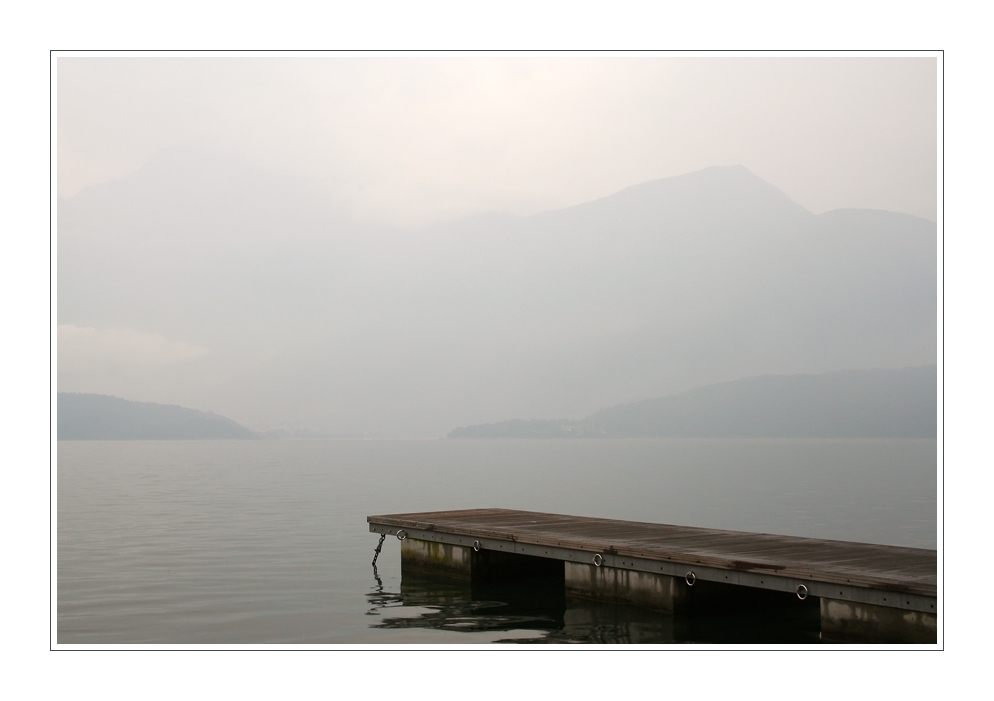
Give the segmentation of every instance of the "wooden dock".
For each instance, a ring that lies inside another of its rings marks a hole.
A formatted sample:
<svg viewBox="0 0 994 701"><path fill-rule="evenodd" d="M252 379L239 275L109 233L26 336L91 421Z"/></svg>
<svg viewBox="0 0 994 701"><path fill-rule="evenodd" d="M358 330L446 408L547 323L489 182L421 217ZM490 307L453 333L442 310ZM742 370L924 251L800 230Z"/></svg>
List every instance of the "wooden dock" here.
<svg viewBox="0 0 994 701"><path fill-rule="evenodd" d="M934 632L937 607L937 553L933 550L763 534L500 509L465 510L368 516L369 531L447 548L444 554L435 554L458 567L470 567L472 553L500 552L566 562L566 581L587 582L576 586L604 588L605 576L612 572L611 591L619 591L620 574L625 574L624 586L635 587L633 577L653 577L688 587L699 581L794 593L799 598L816 597L822 599L822 617L838 618L844 628L852 621L894 614L922 622Z"/></svg>

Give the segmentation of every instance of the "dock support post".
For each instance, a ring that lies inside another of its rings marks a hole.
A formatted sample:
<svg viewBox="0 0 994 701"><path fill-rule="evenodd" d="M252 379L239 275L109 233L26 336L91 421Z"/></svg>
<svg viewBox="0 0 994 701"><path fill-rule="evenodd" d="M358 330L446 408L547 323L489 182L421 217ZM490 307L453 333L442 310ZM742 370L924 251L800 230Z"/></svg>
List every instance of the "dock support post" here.
<svg viewBox="0 0 994 701"><path fill-rule="evenodd" d="M821 598L821 629L823 642L854 643L910 643L933 644L937 643L937 616L930 613Z"/></svg>
<svg viewBox="0 0 994 701"><path fill-rule="evenodd" d="M562 561L514 553L484 550L476 551L469 547L407 538L401 542L401 554L402 572L407 571L471 580L475 582L513 582L539 580L558 581L562 587L563 575L563 565Z"/></svg>
<svg viewBox="0 0 994 701"><path fill-rule="evenodd" d="M467 547L407 538L401 541L401 557L402 571L413 571L436 574L463 579L470 580L472 575L472 550Z"/></svg>
<svg viewBox="0 0 994 701"><path fill-rule="evenodd" d="M566 590L568 595L584 598L636 605L662 612L673 613L685 595L686 589L677 578L671 576L603 566L599 567L583 563L566 562Z"/></svg>

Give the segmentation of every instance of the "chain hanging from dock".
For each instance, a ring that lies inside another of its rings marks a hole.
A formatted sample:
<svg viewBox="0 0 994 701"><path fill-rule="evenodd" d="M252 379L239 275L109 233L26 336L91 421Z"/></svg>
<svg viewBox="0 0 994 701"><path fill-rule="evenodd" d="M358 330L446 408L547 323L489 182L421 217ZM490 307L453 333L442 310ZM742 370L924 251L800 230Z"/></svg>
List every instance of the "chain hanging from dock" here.
<svg viewBox="0 0 994 701"><path fill-rule="evenodd" d="M382 546L386 538L386 534L381 534L379 541L374 551L374 556L371 564L375 569L377 560L382 548Z"/></svg>
<svg viewBox="0 0 994 701"><path fill-rule="evenodd" d="M381 534L379 541L374 551L374 556L371 564L372 566L374 578L377 584L377 593L381 595L383 586L381 578L379 577L376 564L387 534Z"/></svg>

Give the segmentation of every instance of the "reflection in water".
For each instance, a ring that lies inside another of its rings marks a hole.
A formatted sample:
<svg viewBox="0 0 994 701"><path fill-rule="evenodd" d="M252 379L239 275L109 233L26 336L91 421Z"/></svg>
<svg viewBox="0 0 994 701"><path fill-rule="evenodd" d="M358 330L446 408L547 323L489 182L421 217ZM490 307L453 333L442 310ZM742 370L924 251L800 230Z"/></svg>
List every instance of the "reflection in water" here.
<svg viewBox="0 0 994 701"><path fill-rule="evenodd" d="M400 593L384 592L379 585L368 597L372 606L367 614L383 616L382 620L371 627L384 629L425 628L479 632L522 630L551 631L562 627L563 607L564 603L561 589L538 587L529 589L530 598L510 588L484 588L472 586L469 582L440 577L404 574ZM418 611L414 616L409 613L412 608Z"/></svg>
<svg viewBox="0 0 994 701"><path fill-rule="evenodd" d="M493 642L540 643L658 644L663 643L797 643L816 644L820 642L818 604L812 596L803 604L785 598L783 605L720 611L713 609L681 613L675 616L633 606L585 600L566 596L562 581L481 584L434 575L404 572L399 592L385 592L379 582L367 596L371 606L367 614L381 618L370 627L382 629L430 629L496 634Z"/></svg>

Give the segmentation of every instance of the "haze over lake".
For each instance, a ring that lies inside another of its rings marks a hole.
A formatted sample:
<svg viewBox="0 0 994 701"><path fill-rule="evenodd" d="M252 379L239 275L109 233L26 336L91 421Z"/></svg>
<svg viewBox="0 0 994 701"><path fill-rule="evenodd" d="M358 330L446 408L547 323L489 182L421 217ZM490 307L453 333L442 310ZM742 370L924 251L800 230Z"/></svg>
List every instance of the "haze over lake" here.
<svg viewBox="0 0 994 701"><path fill-rule="evenodd" d="M437 437L460 425L516 418L578 418L608 406L759 374L916 366L936 362L936 229L928 220L879 211L840 210L814 216L744 168L719 168L641 185L587 205L526 218L492 216L463 221L407 235L362 231L319 210L319 203L282 197L275 181L221 158L208 168L188 154L174 154L154 162L131 178L83 191L60 205L60 388L210 408L254 429L302 425L338 434Z"/></svg>

